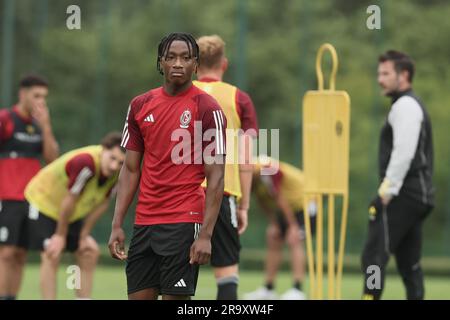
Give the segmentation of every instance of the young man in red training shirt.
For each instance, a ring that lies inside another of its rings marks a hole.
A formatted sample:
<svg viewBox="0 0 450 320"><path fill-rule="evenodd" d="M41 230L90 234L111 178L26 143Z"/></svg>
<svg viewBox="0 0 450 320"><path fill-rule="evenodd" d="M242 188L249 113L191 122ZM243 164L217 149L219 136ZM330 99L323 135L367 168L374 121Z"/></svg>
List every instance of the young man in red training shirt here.
<svg viewBox="0 0 450 320"><path fill-rule="evenodd" d="M161 40L158 49L157 68L164 77L163 86L149 91L133 99L130 105L124 130L122 146L127 149L125 163L119 176L117 200L109 245L110 252L114 258L127 261L126 271L129 299L154 300L161 294L163 299L187 299L195 294L199 265L208 263L211 253L211 237L218 214L224 190L225 139L226 119L218 103L210 96L192 84L192 76L197 67L199 55L198 45L190 34L172 33ZM128 208L135 194L139 182L139 194L133 235L127 256L124 249L125 236L121 227ZM206 197L201 185L206 176L207 182Z"/></svg>
<svg viewBox="0 0 450 320"><path fill-rule="evenodd" d="M28 247L28 216L31 209L24 196L24 190L27 184L31 179L41 168L41 156L48 164L59 156L58 145L53 135L50 118L46 102L48 91L48 82L37 75L28 75L21 79L19 89L19 102L10 109L0 110L0 300L12 300L16 298L19 290Z"/></svg>

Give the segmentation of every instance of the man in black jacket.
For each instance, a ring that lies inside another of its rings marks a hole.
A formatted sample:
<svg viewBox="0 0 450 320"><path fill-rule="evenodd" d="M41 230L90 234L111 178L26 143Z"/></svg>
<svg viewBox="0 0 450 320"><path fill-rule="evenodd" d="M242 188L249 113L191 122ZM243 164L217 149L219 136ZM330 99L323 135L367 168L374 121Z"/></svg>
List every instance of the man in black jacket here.
<svg viewBox="0 0 450 320"><path fill-rule="evenodd" d="M432 182L433 166L433 148L431 122L425 107L412 91L412 82L414 74L414 64L409 56L401 52L391 50L379 56L378 81L384 95L392 98L392 105L381 132L379 148L379 170L380 184L378 195L369 208L369 224L367 241L362 256L362 265L365 276L363 299L380 299L384 285L385 269L391 253L395 255L398 270L405 286L407 299L424 299L424 286L423 273L420 265L423 221L434 206L434 190ZM380 272L378 282L372 271L378 267Z"/></svg>

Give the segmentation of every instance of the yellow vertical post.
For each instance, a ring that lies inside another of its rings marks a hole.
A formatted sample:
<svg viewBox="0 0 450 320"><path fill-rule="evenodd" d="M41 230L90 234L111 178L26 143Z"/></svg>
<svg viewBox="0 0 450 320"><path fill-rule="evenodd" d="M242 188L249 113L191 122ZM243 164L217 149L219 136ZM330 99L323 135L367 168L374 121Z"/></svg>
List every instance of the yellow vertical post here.
<svg viewBox="0 0 450 320"><path fill-rule="evenodd" d="M312 235L308 209L304 210L305 217L306 239L310 285L310 296L314 299L323 299L323 242L324 228L323 197L328 195L327 229L328 267L328 299L341 299L341 291L348 204L349 145L350 119L350 98L346 91L335 91L335 79L338 67L337 53L331 44L323 44L319 49L316 59L316 70L318 82L318 90L311 90L306 93L303 99L303 166L305 177L305 208L307 208L310 198L317 195L316 245L313 249ZM335 237L335 200L336 196L342 196L343 201L338 249L338 258L336 264ZM324 79L321 66L322 55L325 51L329 51L333 61L328 90L324 88Z"/></svg>
<svg viewBox="0 0 450 320"><path fill-rule="evenodd" d="M304 220L305 224L306 242L307 256L309 275L309 281L310 295L313 300L315 297L315 289L316 285L315 280L315 275L314 260L313 253L311 227L309 207L310 199L306 194L305 199L305 211L304 209L305 216Z"/></svg>
<svg viewBox="0 0 450 320"><path fill-rule="evenodd" d="M346 228L347 224L348 204L348 195L343 196L343 205L341 221L340 239L339 244L338 260L337 271L337 282L336 287L337 291L336 298L340 300L341 299L342 283L343 263L345 247Z"/></svg>
<svg viewBox="0 0 450 320"><path fill-rule="evenodd" d="M317 227L316 246L316 267L317 271L316 276L317 276L315 294L317 299L323 299L323 206L322 195L319 195L318 199L317 208Z"/></svg>
<svg viewBox="0 0 450 320"><path fill-rule="evenodd" d="M334 261L335 254L334 245L335 241L334 228L335 228L334 221L334 195L330 194L328 198L328 262L327 260L328 268L328 299L335 299L335 259Z"/></svg>

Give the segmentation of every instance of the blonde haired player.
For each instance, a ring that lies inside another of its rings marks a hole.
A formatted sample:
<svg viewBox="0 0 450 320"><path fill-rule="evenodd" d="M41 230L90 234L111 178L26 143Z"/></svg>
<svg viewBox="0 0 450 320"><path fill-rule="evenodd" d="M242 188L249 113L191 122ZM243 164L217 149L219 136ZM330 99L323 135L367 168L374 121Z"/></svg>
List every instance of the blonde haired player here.
<svg viewBox="0 0 450 320"><path fill-rule="evenodd" d="M228 67L228 61L225 54L225 42L217 35L201 36L197 41L200 51L200 59L197 73L198 79L194 84L215 98L219 103L227 119L227 153L225 169L225 183L224 194L219 215L212 238L212 246L211 265L213 266L218 288L217 300L237 300L238 274L238 268L240 245L239 237L247 228L248 214L250 199L252 175L252 166L250 159L252 147L252 138L256 138L258 128L255 108L249 95L232 85L221 80ZM243 130L238 134L239 129Z"/></svg>

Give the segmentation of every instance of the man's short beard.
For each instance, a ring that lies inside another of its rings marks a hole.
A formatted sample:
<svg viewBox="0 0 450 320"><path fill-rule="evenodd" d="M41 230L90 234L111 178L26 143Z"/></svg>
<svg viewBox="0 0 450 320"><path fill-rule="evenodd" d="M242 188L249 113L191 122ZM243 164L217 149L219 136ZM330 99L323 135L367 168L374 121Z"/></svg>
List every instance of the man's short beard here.
<svg viewBox="0 0 450 320"><path fill-rule="evenodd" d="M398 78L396 82L396 87L393 89L385 93L385 96L390 97L396 96L400 92L399 88L400 86L400 82L399 84Z"/></svg>

